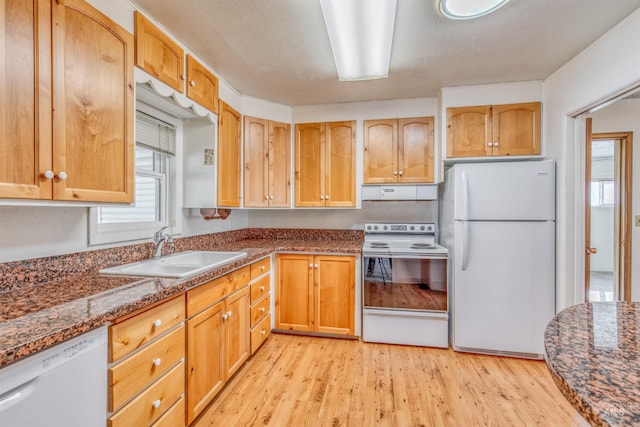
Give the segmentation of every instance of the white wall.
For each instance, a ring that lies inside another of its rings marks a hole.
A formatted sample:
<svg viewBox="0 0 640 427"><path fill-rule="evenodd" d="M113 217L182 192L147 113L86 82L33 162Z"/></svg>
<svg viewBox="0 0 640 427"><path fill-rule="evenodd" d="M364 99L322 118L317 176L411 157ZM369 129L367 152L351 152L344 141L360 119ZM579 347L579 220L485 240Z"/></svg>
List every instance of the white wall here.
<svg viewBox="0 0 640 427"><path fill-rule="evenodd" d="M557 237L556 284L557 293L556 306L557 311L584 300L584 223L582 182L584 175L584 130L580 121L570 118L576 113L599 103L613 95L640 83L640 56L637 42L640 38L640 9L636 11L545 80L543 102L543 138L546 142L547 156L557 160L557 207L556 230ZM634 284L634 300L638 297L638 286Z"/></svg>
<svg viewBox="0 0 640 427"><path fill-rule="evenodd" d="M621 132L633 132L634 145L633 150L633 170L632 195L632 215L636 215L640 214L640 98L629 98L620 100L590 114L594 133ZM632 296L634 300L640 300L640 227L633 226L632 231Z"/></svg>

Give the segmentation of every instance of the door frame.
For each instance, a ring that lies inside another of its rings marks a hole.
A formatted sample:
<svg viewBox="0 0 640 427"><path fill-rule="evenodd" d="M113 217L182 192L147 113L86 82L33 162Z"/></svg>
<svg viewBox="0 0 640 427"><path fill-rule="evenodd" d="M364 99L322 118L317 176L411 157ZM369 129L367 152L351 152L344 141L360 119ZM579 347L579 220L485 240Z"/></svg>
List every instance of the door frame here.
<svg viewBox="0 0 640 427"><path fill-rule="evenodd" d="M621 141L620 152L620 168L619 195L617 199L618 209L616 213L620 225L617 230L618 234L615 240L618 247L616 260L617 270L617 300L631 301L631 276L632 226L633 222L632 213L632 198L633 132L625 132L592 133L592 118L587 118L585 123L586 127L585 148L585 177L584 181L585 197L584 215L585 221L584 259L585 289L585 301L588 302L589 298L590 270L591 200L591 145L594 140L617 140Z"/></svg>

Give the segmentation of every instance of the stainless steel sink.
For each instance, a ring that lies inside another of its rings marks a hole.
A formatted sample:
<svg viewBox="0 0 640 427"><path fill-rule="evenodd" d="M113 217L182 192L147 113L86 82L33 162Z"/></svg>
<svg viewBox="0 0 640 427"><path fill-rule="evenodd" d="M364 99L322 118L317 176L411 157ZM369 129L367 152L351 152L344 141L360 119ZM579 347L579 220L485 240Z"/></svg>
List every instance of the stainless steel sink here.
<svg viewBox="0 0 640 427"><path fill-rule="evenodd" d="M247 256L246 252L199 251L185 251L173 255L127 264L111 267L99 271L103 274L146 276L155 276L180 278L200 273L241 259Z"/></svg>

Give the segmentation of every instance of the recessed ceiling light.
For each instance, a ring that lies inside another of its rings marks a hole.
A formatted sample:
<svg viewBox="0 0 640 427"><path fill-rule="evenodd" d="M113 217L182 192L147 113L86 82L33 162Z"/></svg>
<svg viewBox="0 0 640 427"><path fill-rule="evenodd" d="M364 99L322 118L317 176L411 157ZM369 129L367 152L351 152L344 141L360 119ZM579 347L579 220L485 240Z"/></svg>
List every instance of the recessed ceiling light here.
<svg viewBox="0 0 640 427"><path fill-rule="evenodd" d="M448 18L459 20L471 19L486 15L495 11L506 4L510 0L436 0L436 8L439 13Z"/></svg>
<svg viewBox="0 0 640 427"><path fill-rule="evenodd" d="M394 27L397 0L320 0L323 14L339 78L344 81L377 79L388 77L390 59Z"/></svg>

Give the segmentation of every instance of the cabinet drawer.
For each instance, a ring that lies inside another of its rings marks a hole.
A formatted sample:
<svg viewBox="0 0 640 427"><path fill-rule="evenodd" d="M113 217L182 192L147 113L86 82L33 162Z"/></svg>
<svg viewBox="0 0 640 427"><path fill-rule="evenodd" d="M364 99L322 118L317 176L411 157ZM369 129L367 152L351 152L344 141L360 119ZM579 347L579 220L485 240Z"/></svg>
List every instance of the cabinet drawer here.
<svg viewBox="0 0 640 427"><path fill-rule="evenodd" d="M252 304L258 301L259 299L270 291L270 275L266 275L255 282L251 284L251 292L250 303Z"/></svg>
<svg viewBox="0 0 640 427"><path fill-rule="evenodd" d="M269 257L262 260L256 262L251 265L251 280L253 280L265 273L270 271L270 257Z"/></svg>
<svg viewBox="0 0 640 427"><path fill-rule="evenodd" d="M185 319L185 310L184 297L179 297L139 314L120 323L113 324L110 328L110 343L109 358L110 362L115 362L124 356L141 347L155 338L177 325Z"/></svg>
<svg viewBox="0 0 640 427"><path fill-rule="evenodd" d="M267 296L251 307L250 320L251 318L251 327L254 327L257 322L266 314L270 311L270 295Z"/></svg>
<svg viewBox="0 0 640 427"><path fill-rule="evenodd" d="M187 315L192 316L202 310L210 306L227 295L239 289L249 282L250 272L250 265L242 268L203 284L192 289L187 292Z"/></svg>
<svg viewBox="0 0 640 427"><path fill-rule="evenodd" d="M254 354L255 352L271 333L271 314L268 314L255 328L251 330L251 354Z"/></svg>
<svg viewBox="0 0 640 427"><path fill-rule="evenodd" d="M151 427L177 427L185 425L185 398L181 397L167 412L154 423Z"/></svg>
<svg viewBox="0 0 640 427"><path fill-rule="evenodd" d="M108 422L108 427L136 427L149 425L155 421L175 403L181 396L184 392L184 363L183 361L164 376L111 417Z"/></svg>
<svg viewBox="0 0 640 427"><path fill-rule="evenodd" d="M164 373L185 355L185 327L181 326L174 331L152 343L131 357L109 369L109 383L111 390L109 405L109 410L114 411L124 403Z"/></svg>

